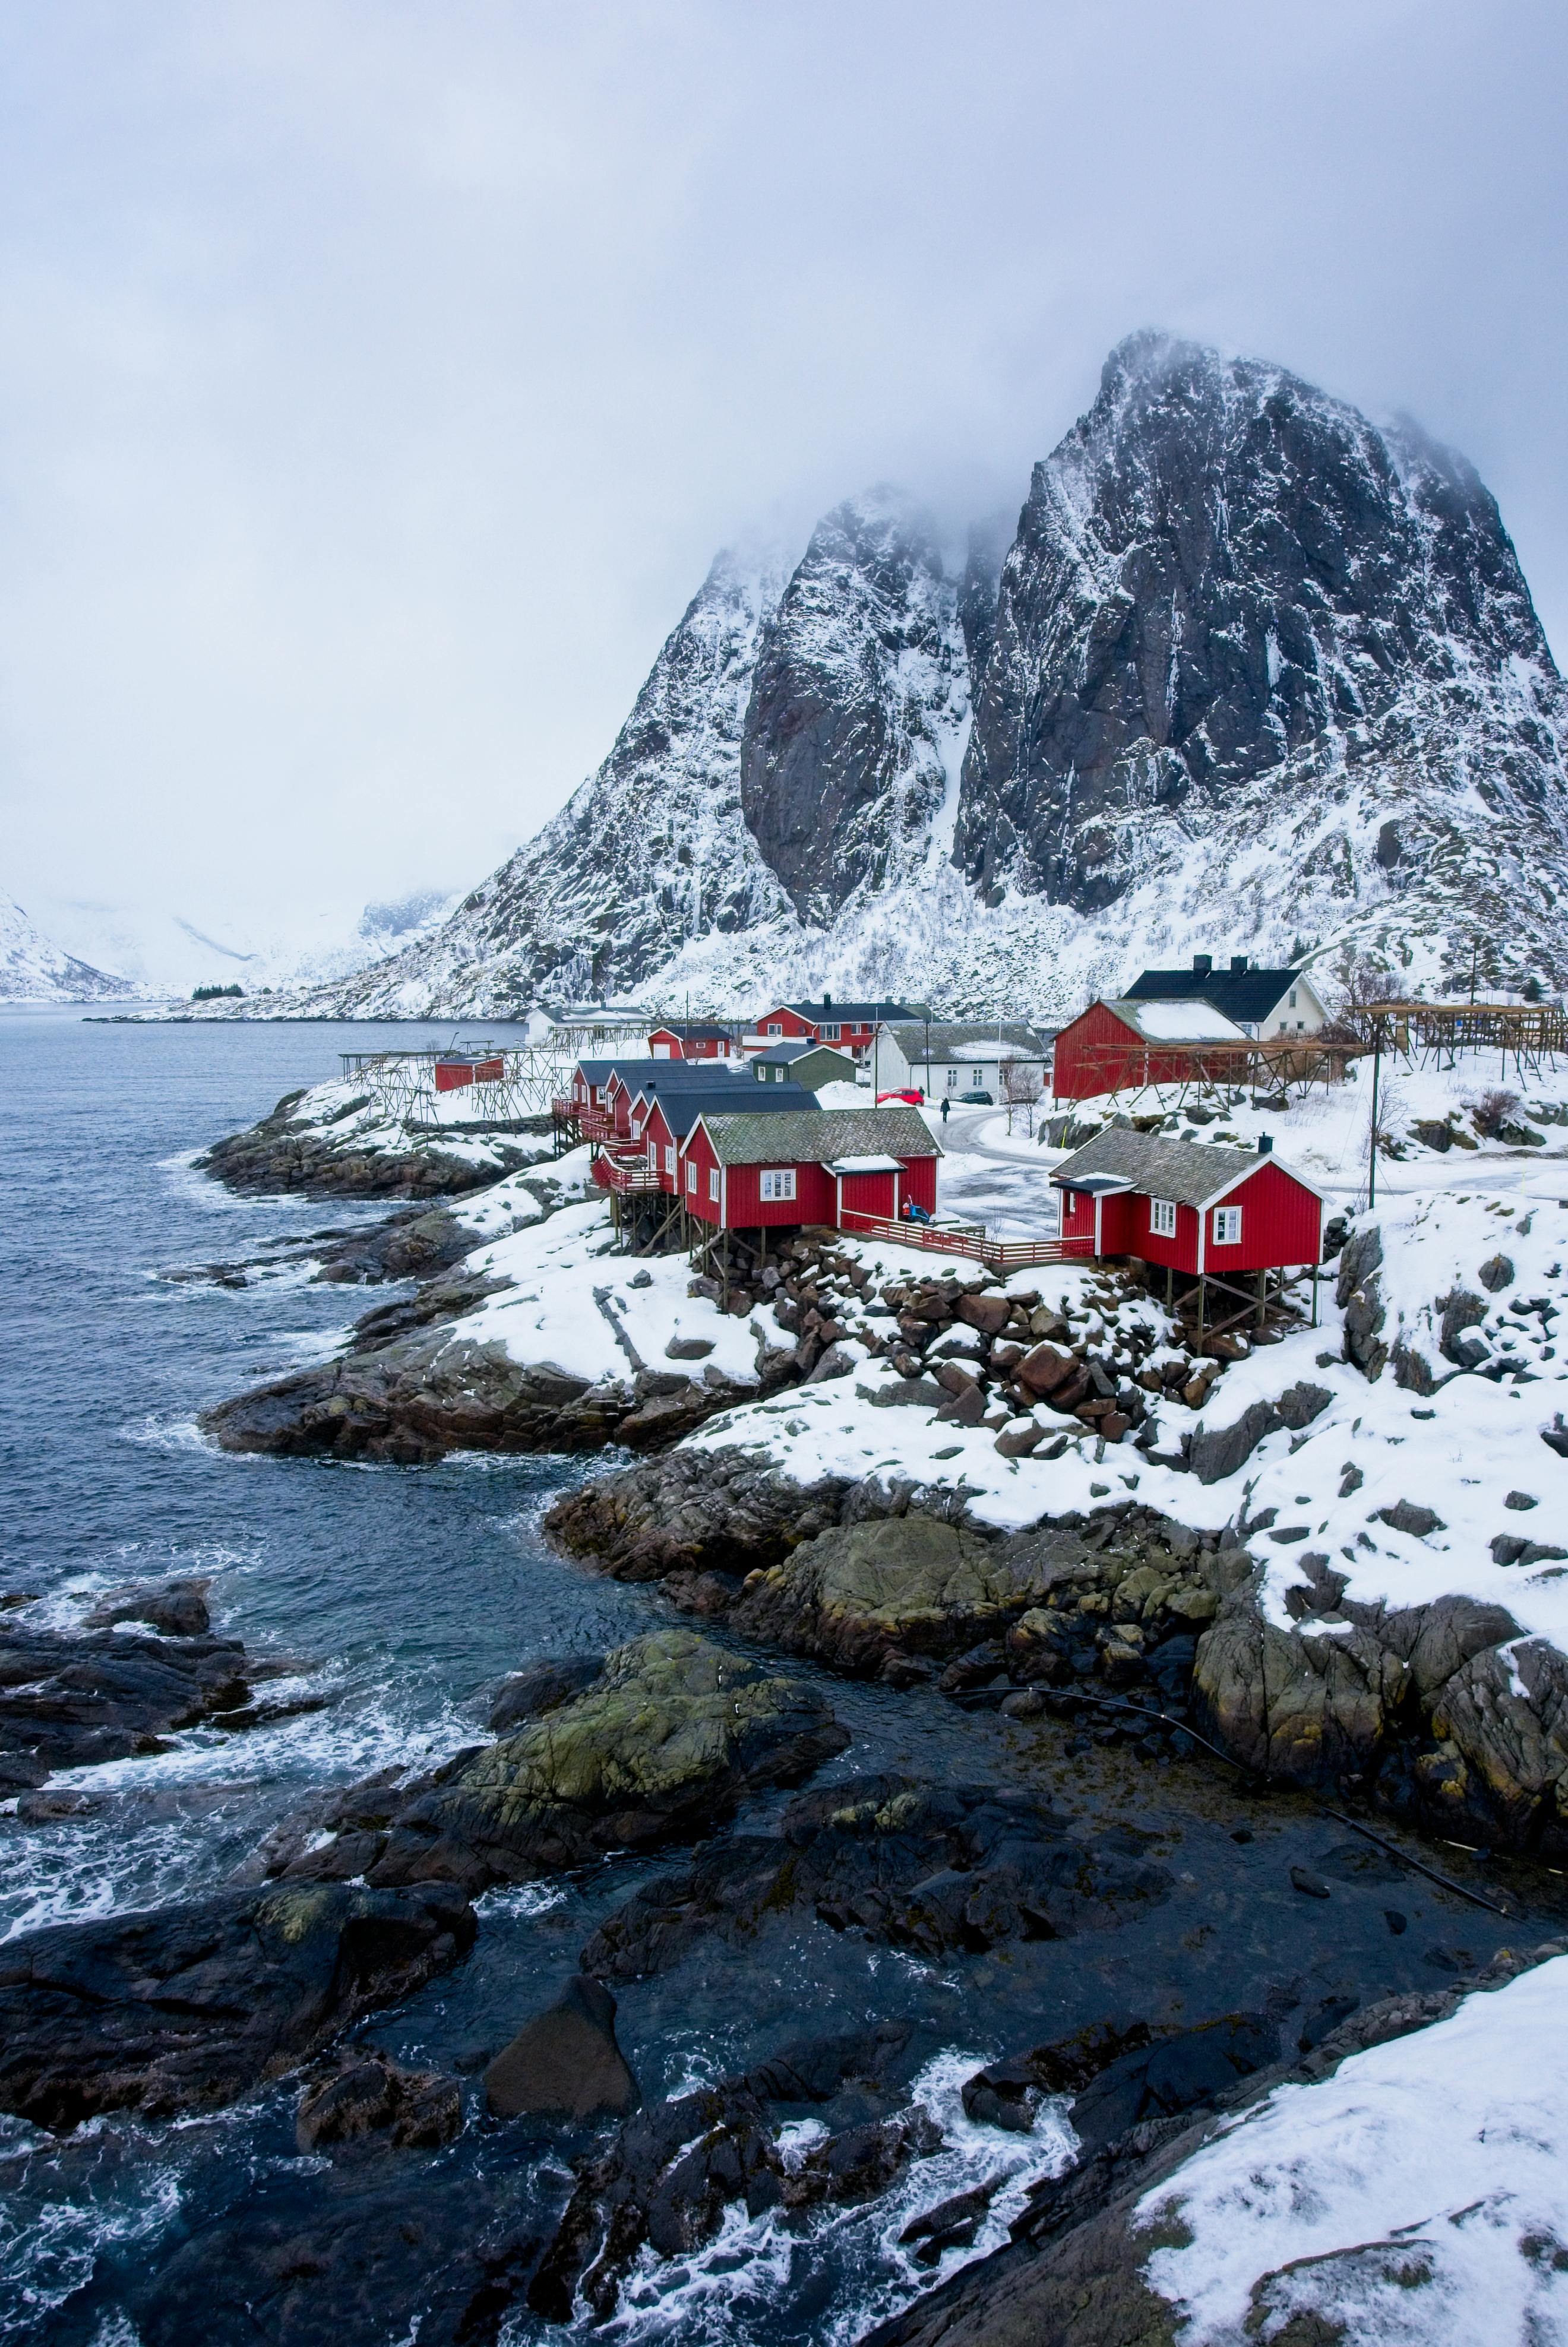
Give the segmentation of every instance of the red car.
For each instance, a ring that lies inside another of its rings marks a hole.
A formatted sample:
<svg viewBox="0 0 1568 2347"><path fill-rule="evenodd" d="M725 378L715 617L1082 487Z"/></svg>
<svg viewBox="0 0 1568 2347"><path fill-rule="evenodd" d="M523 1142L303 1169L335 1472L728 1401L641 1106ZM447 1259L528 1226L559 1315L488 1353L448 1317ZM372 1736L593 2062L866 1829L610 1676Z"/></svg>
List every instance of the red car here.
<svg viewBox="0 0 1568 2347"><path fill-rule="evenodd" d="M881 1105L891 1102L906 1103L914 1106L923 1106L923 1094L917 1090L904 1089L886 1091L876 1094L876 1104Z"/></svg>

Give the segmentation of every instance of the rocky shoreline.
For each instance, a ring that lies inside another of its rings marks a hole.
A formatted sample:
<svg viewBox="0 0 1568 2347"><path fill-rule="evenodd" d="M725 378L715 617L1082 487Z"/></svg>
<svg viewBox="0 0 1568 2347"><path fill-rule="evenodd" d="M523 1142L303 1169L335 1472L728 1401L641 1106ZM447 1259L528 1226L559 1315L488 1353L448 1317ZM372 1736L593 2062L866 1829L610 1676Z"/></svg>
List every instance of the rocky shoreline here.
<svg viewBox="0 0 1568 2347"><path fill-rule="evenodd" d="M270 1113L251 1127L220 1139L194 1161L197 1168L242 1194L296 1194L320 1198L425 1199L476 1192L548 1156L551 1124L548 1117L472 1126L390 1126L374 1108L371 1096L344 1085L302 1087L283 1096Z"/></svg>

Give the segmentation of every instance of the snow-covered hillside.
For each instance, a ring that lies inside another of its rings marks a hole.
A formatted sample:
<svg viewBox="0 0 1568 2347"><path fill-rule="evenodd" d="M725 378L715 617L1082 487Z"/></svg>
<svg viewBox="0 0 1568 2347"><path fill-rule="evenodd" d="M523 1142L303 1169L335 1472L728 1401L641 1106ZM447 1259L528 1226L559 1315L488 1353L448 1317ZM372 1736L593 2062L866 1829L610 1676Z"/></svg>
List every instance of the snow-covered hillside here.
<svg viewBox="0 0 1568 2347"><path fill-rule="evenodd" d="M1111 354L1096 403L1036 470L1010 546L994 520L977 528L963 576L950 576L919 513L881 488L838 507L819 525L799 567L723 555L661 652L610 757L560 813L427 939L367 975L274 1009L413 1015L502 1014L537 999L634 990L650 1002L743 1010L782 988L858 996L912 991L951 1011L1050 1017L1196 948L1334 964L1348 948L1398 967L1411 988L1450 983L1475 952L1489 984L1568 980L1568 702L1494 502L1468 464L1403 425L1387 431L1280 369L1143 334Z"/></svg>
<svg viewBox="0 0 1568 2347"><path fill-rule="evenodd" d="M9 897L0 894L0 999L17 1001L97 1001L128 997L137 990L124 978L92 966L66 952L36 928L26 913Z"/></svg>

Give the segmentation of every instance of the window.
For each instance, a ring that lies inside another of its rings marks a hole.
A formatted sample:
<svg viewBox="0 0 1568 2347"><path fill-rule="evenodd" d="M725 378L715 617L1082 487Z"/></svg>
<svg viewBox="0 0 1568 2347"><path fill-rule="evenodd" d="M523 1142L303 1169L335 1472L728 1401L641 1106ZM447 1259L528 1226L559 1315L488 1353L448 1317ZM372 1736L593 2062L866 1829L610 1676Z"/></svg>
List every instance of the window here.
<svg viewBox="0 0 1568 2347"><path fill-rule="evenodd" d="M709 1170L709 1197L711 1203L717 1204L720 1199L721 1182L720 1172L716 1166Z"/></svg>
<svg viewBox="0 0 1568 2347"><path fill-rule="evenodd" d="M686 1166L686 1187L688 1192L693 1195L697 1193L698 1182L697 1177L698 1170L695 1163L688 1159Z"/></svg>
<svg viewBox="0 0 1568 2347"><path fill-rule="evenodd" d="M1215 1208L1213 1218L1213 1237L1215 1245L1239 1244L1242 1234L1242 1209L1239 1205Z"/></svg>
<svg viewBox="0 0 1568 2347"><path fill-rule="evenodd" d="M841 1036L841 1025L835 1021L821 1024L818 1031L820 1040L831 1042L837 1042Z"/></svg>
<svg viewBox="0 0 1568 2347"><path fill-rule="evenodd" d="M676 1149L672 1143L664 1148L664 1171L672 1177L676 1170Z"/></svg>
<svg viewBox="0 0 1568 2347"><path fill-rule="evenodd" d="M769 1021L765 1030L768 1035L776 1037L782 1035L783 1030L781 1022L776 1021Z"/></svg>
<svg viewBox="0 0 1568 2347"><path fill-rule="evenodd" d="M763 1170L760 1178L760 1195L764 1203L793 1200L796 1194L796 1173L794 1167Z"/></svg>
<svg viewBox="0 0 1568 2347"><path fill-rule="evenodd" d="M946 1081L948 1091L956 1091L959 1081L959 1074L957 1067L949 1067L947 1071Z"/></svg>
<svg viewBox="0 0 1568 2347"><path fill-rule="evenodd" d="M1153 1235L1174 1238L1176 1233L1176 1206L1174 1201L1153 1199L1150 1205L1150 1229Z"/></svg>
<svg viewBox="0 0 1568 2347"><path fill-rule="evenodd" d="M979 1068L972 1068L970 1080L972 1087L979 1087L983 1081L983 1070Z"/></svg>
<svg viewBox="0 0 1568 2347"><path fill-rule="evenodd" d="M1297 992L1294 989L1289 991L1288 1003L1289 1008L1294 1009L1297 1007Z"/></svg>
<svg viewBox="0 0 1568 2347"><path fill-rule="evenodd" d="M1305 1022L1299 1019L1296 1022L1296 1031L1301 1032L1305 1031Z"/></svg>

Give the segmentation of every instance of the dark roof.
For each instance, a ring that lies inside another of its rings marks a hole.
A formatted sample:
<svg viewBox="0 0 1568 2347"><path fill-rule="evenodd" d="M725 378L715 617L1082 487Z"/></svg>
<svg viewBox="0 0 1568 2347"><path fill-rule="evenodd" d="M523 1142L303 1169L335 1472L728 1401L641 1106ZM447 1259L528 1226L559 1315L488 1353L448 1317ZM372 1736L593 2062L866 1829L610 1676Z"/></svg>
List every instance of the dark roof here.
<svg viewBox="0 0 1568 2347"><path fill-rule="evenodd" d="M811 1109L784 1119L757 1118L748 1112L733 1114L703 1111L703 1124L720 1163L727 1165L780 1161L825 1163L847 1155L885 1153L904 1158L942 1155L941 1148L914 1108L900 1106L861 1111Z"/></svg>
<svg viewBox="0 0 1568 2347"><path fill-rule="evenodd" d="M1298 1183L1304 1178L1279 1160L1250 1151L1111 1127L1082 1145L1051 1173L1051 1182L1070 1185L1081 1176L1122 1175L1138 1193L1199 1208L1265 1164L1275 1163Z"/></svg>
<svg viewBox="0 0 1568 2347"><path fill-rule="evenodd" d="M732 1108L735 1087L682 1090L658 1100L661 1113L677 1138L684 1138L701 1115L810 1112L815 1097L806 1086L786 1081L747 1089L743 1111Z"/></svg>
<svg viewBox="0 0 1568 2347"><path fill-rule="evenodd" d="M728 1025L690 1023L673 1020L657 1022L651 1030L651 1033L670 1033L683 1040L730 1040L733 1030Z"/></svg>
<svg viewBox="0 0 1568 2347"><path fill-rule="evenodd" d="M683 1085L712 1085L744 1081L749 1071L741 1065L727 1072L718 1070L712 1061L641 1057L615 1059L595 1063L579 1062L585 1069L591 1064L605 1069L606 1080L610 1073L619 1074L633 1092L648 1088L674 1090Z"/></svg>
<svg viewBox="0 0 1568 2347"><path fill-rule="evenodd" d="M789 1064L810 1054L825 1052L843 1060L846 1064L853 1065L852 1056L838 1045L812 1039L788 1039L752 1055L752 1064Z"/></svg>
<svg viewBox="0 0 1568 2347"><path fill-rule="evenodd" d="M787 1008L802 1018L815 1023L844 1022L856 1023L869 1021L921 1019L925 1006L907 1004L885 998L876 1001L791 1001L778 1007Z"/></svg>
<svg viewBox="0 0 1568 2347"><path fill-rule="evenodd" d="M1146 969L1123 993L1126 999L1199 999L1208 1002L1235 1022L1256 1022L1268 1015L1292 985L1305 979L1310 985L1310 974L1300 969L1249 968L1237 972L1223 967L1209 971Z"/></svg>

